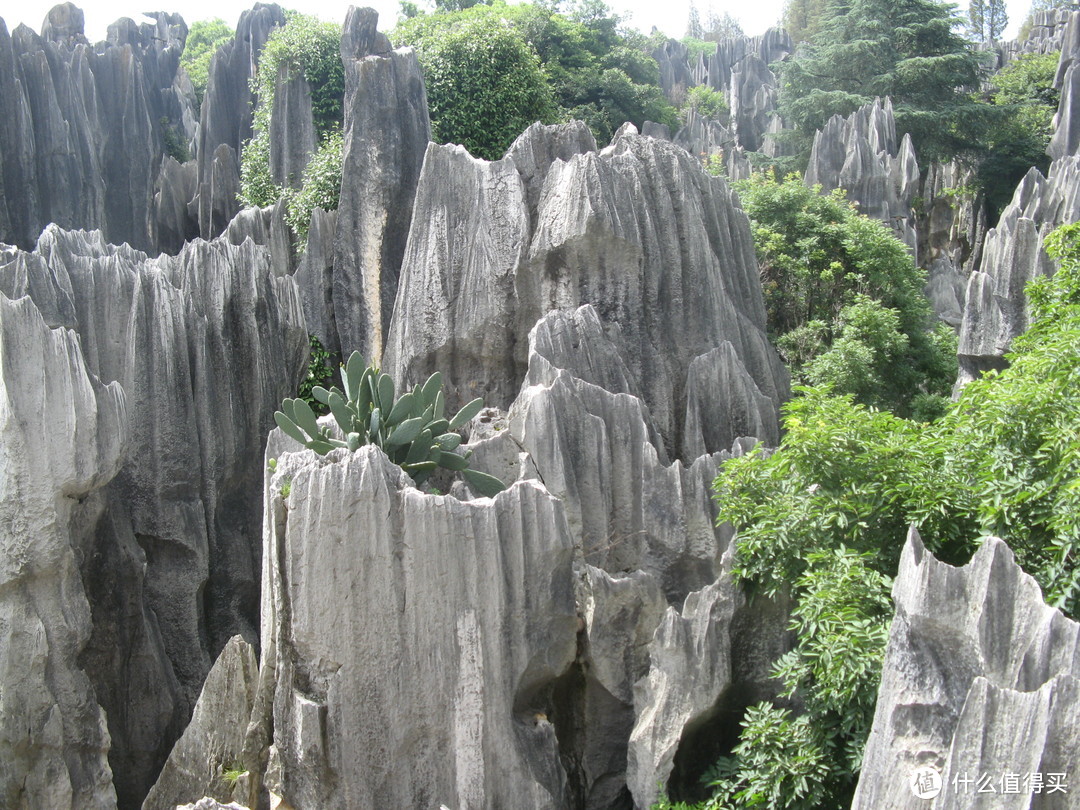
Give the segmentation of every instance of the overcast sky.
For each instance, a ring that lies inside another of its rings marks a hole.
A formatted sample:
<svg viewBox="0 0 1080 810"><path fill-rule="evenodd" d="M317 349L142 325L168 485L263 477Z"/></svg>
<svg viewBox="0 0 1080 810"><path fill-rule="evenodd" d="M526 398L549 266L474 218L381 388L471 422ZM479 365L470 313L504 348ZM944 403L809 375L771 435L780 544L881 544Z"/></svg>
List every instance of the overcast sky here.
<svg viewBox="0 0 1080 810"><path fill-rule="evenodd" d="M219 17L234 26L241 12L255 4L253 0L105 0L86 0L77 4L85 11L87 36L93 41L104 39L107 25L125 15L139 20L139 9L179 11L189 25L196 20ZM655 26L671 36L681 37L685 32L690 0L608 0L608 4L619 13L629 17L633 26L647 33ZM781 13L784 0L714 0L712 7L719 13L729 12L741 22L747 34L758 34L776 23ZM21 22L38 31L47 12L55 3L51 0L5 0L0 15L6 22L9 32ZM345 0L306 0L299 2L278 1L281 5L316 14L324 19L341 22L350 3ZM376 0L364 4L376 8L380 14L380 28L388 30L395 25L398 8L398 0ZM1006 0L1010 19L1006 37L1014 36L1030 5L1030 0ZM704 20L710 0L696 0ZM960 6L966 9L966 2L960 2Z"/></svg>

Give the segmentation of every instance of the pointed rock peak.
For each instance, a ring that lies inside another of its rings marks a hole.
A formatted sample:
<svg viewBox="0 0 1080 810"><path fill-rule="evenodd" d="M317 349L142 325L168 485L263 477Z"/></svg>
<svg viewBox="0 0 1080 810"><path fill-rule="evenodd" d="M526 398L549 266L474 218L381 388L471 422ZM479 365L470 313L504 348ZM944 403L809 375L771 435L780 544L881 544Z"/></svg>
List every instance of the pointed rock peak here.
<svg viewBox="0 0 1080 810"><path fill-rule="evenodd" d="M341 52L343 60L362 59L370 55L387 56L392 50L391 43L385 35L377 31L378 13L375 9L369 7L359 8L350 5L342 31Z"/></svg>
<svg viewBox="0 0 1080 810"><path fill-rule="evenodd" d="M48 41L71 44L89 44L84 34L84 12L70 1L51 7L42 25L41 34L42 38Z"/></svg>

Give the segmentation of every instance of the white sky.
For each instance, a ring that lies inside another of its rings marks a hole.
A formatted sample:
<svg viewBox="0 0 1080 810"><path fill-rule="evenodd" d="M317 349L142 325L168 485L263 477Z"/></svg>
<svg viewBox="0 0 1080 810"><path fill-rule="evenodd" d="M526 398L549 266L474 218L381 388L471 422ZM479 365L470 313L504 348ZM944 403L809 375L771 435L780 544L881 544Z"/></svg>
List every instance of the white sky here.
<svg viewBox="0 0 1080 810"><path fill-rule="evenodd" d="M253 6L255 0L86 0L82 3L75 1L85 12L87 36L93 41L104 39L107 25L125 15L139 20L139 13L133 9L146 8L180 12L188 24L201 19L221 17L234 26L242 11ZM655 26L671 36L681 37L685 32L690 0L608 0L608 4L617 12L630 18L631 25L647 33ZM740 20L747 34L757 35L778 21L783 4L783 0L713 0L712 7L720 14L727 12ZM4 0L0 15L5 20L9 32L21 22L40 32L42 21L56 0ZM341 22L350 4L347 0L278 0L280 5L316 14L324 19ZM357 5L370 5L380 12L380 29L389 30L397 22L398 0L361 0ZM1010 23L1005 37L1012 37L1028 11L1030 0L1007 0ZM710 0L697 0L697 5L704 19ZM967 2L959 2L960 8L966 8Z"/></svg>

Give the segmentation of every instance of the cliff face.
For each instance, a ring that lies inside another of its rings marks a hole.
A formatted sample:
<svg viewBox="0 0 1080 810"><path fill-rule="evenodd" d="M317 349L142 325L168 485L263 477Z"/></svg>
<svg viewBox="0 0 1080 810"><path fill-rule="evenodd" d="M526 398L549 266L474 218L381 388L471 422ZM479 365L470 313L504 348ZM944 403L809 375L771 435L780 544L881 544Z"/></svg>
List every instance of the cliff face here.
<svg viewBox="0 0 1080 810"><path fill-rule="evenodd" d="M1019 781L1039 772L1049 784L1053 774L1066 777L1080 756L1078 725L1080 686L1079 626L1045 604L1037 584L1019 568L1005 543L990 537L966 566L957 569L933 559L914 530L910 532L892 592L897 611L891 629L873 726L863 760L863 772L852 807L878 810L927 806L911 785L920 769L933 769L940 779L941 795L932 806L955 808L985 807L987 792L977 790L982 775L989 774L996 791L991 806L1005 808L1071 806L1068 793L1044 790L1036 801L1023 780L1015 792L1003 791L1001 779L1017 773Z"/></svg>
<svg viewBox="0 0 1080 810"><path fill-rule="evenodd" d="M153 259L128 247L107 245L101 233L68 232L50 225L33 253L9 249L0 255L0 292L37 311L49 327L68 330L79 341L87 372L123 391L127 411L122 433L129 439L111 484L101 481L91 507L83 508L76 530L57 523L58 543L77 551L77 568L90 612L70 653L92 681L97 702L109 717L109 758L121 807L141 801L191 710L213 657L234 632L257 633L259 546L252 534L258 525L261 448L274 406L296 387L307 342L297 292L291 279L273 276L267 249L246 244L192 242L179 256ZM26 536L20 531L7 545L15 571L26 577L31 570L10 543ZM22 373L39 374L49 366L27 358ZM27 478L19 488L25 501L36 486ZM83 729L92 716L67 720L73 729ZM29 659L15 663L16 672L32 665Z"/></svg>
<svg viewBox="0 0 1080 810"><path fill-rule="evenodd" d="M4 22L0 22L0 240L30 249L46 224L55 223L63 227L101 229L110 243L127 242L138 249L149 250L156 246L154 207L155 182L162 160L166 135L181 143L194 137L194 92L178 63L188 29L178 15L156 14L156 23L137 25L124 18L111 26L104 46L92 47L83 36L82 12L67 3L54 9L40 36L22 25L9 35Z"/></svg>
<svg viewBox="0 0 1080 810"><path fill-rule="evenodd" d="M1003 367L1005 354L1016 336L1026 329L1028 322L1024 288L1031 279L1056 272L1055 265L1046 254L1043 245L1046 235L1057 226L1080 219L1080 154L1080 107L1074 86L1080 84L1080 14L1075 12L1063 41L1057 79L1063 91L1055 121L1055 132L1048 151L1053 160L1046 178L1034 167L1018 186L1011 202L1002 213L998 225L987 233L978 270L968 277L964 300L958 352L960 360L959 386L989 369Z"/></svg>
<svg viewBox="0 0 1080 810"><path fill-rule="evenodd" d="M429 146L420 181L384 365L397 379L412 382L440 367L453 383L451 400L464 401L483 394L491 405L507 407L524 377L528 329L547 311L591 303L605 322L618 323L628 349L626 362L635 375L669 453L678 454L701 438L685 438L687 375L691 364L721 366L729 355L713 352L728 344L755 392L732 417L734 425L775 424L775 409L787 393L787 375L764 333L764 311L748 222L723 179L709 177L695 160L678 148L624 128L606 150L573 153L539 173L531 161L523 175L517 168L518 157L557 151L527 146L529 140L554 139L569 151L588 148L586 140L566 137L562 128L533 126L501 162L476 161L459 147ZM728 447L739 432L720 431L703 450L709 452ZM726 396L714 406L722 412L732 404Z"/></svg>

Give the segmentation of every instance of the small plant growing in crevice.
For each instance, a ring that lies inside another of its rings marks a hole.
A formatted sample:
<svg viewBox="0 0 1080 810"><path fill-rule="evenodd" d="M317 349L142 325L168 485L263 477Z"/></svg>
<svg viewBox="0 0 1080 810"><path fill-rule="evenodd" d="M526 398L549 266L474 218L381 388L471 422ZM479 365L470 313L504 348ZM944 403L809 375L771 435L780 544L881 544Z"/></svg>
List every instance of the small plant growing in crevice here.
<svg viewBox="0 0 1080 810"><path fill-rule="evenodd" d="M340 371L344 390L314 386L311 391L314 398L328 407L345 439L335 439L329 426L319 426L313 408L304 399L286 399L275 415L276 423L287 435L323 456L337 447L353 451L366 444L378 445L391 460L411 475L419 487L439 467L460 472L471 487L482 495L490 497L505 489L505 484L493 476L468 468L471 452L463 455L454 452L462 442L462 435L456 431L472 419L484 407L481 398L474 399L463 407L451 418L446 418L441 372L434 372L423 385L418 385L395 400L395 387L391 378L373 366L366 366L359 352L354 352Z"/></svg>
<svg viewBox="0 0 1080 810"><path fill-rule="evenodd" d="M316 335L309 333L309 342L310 350L307 374L301 383L297 394L298 398L307 402L318 415L324 415L329 413L329 408L313 396L312 392L315 387L323 386L331 381L333 377L333 371L331 363L331 356Z"/></svg>

